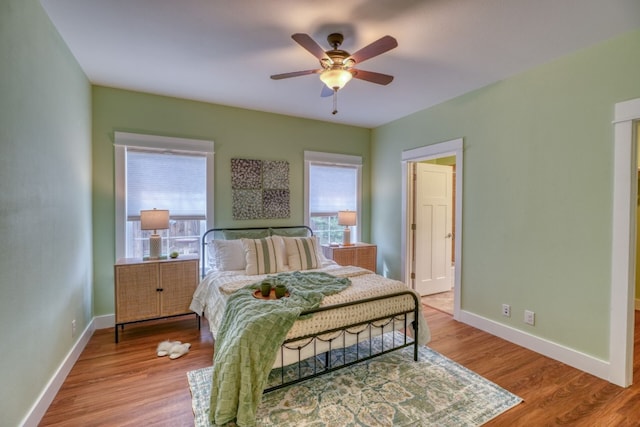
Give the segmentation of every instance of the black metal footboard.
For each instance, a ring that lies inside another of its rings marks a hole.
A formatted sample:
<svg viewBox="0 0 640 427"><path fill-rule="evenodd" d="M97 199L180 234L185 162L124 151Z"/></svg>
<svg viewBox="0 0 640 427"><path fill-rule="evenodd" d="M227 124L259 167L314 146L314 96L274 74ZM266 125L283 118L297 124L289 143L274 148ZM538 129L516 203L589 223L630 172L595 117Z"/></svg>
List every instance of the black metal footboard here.
<svg viewBox="0 0 640 427"><path fill-rule="evenodd" d="M279 373L280 379L275 385L272 380L263 393L267 393L284 387L368 360L393 351L413 345L414 349L414 360L418 361L418 320L420 303L419 299L413 291L408 290L351 302L321 307L301 313L300 317L312 315L316 313L409 295L413 298L413 307L408 309L380 317L359 322L309 335L287 339L282 345L280 351L280 359L284 362L285 352L296 351L298 361L281 368ZM394 331L400 326L405 332L404 336L396 342L395 333L385 342L385 333ZM372 347L372 341L376 336L381 336L382 344L377 352ZM341 362L334 363L331 356L337 352L342 352ZM347 348L355 346L355 355L350 352L351 358L347 361ZM407 333L409 326L413 327L414 339L407 338ZM311 356L302 357L303 351L312 352ZM350 339L355 340L356 344L346 345ZM326 349L318 350L319 345ZM413 320L409 317L413 313Z"/></svg>

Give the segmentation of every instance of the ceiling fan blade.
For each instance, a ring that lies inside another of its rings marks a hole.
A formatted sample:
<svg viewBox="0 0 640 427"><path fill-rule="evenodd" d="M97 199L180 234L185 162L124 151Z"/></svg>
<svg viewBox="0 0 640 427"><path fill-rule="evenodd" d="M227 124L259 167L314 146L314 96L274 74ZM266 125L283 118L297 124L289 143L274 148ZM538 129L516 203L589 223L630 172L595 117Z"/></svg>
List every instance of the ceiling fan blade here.
<svg viewBox="0 0 640 427"><path fill-rule="evenodd" d="M325 59L331 62L331 59L327 55L324 49L314 40L307 34L303 33L296 33L291 36L294 41L295 41L318 59L321 60Z"/></svg>
<svg viewBox="0 0 640 427"><path fill-rule="evenodd" d="M320 69L315 69L313 70L308 70L292 72L273 75L269 76L272 77L270 78L276 80L288 78L302 76L304 75L317 74L323 71Z"/></svg>
<svg viewBox="0 0 640 427"><path fill-rule="evenodd" d="M351 69L353 77L359 79L378 84L383 85L387 85L393 81L394 77L390 75L375 72L360 70Z"/></svg>
<svg viewBox="0 0 640 427"><path fill-rule="evenodd" d="M319 96L324 97L328 97L333 95L334 91L328 87L324 84L322 86L321 95Z"/></svg>
<svg viewBox="0 0 640 427"><path fill-rule="evenodd" d="M350 56L357 63L359 63L393 49L398 46L396 39L392 37L387 35L368 45L359 50Z"/></svg>

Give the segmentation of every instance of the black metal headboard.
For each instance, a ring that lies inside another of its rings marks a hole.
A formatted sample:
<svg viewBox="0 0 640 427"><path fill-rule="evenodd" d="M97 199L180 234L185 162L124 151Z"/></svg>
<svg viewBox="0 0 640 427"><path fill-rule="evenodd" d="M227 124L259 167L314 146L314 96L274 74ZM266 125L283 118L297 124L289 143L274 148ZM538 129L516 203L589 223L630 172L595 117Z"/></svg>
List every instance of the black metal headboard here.
<svg viewBox="0 0 640 427"><path fill-rule="evenodd" d="M255 231L264 230L270 235L272 230L301 229L306 229L309 236L313 236L313 232L311 228L305 225L298 225L294 226L278 226L256 227L223 228L215 228L207 230L202 236L201 247L201 277L204 277L206 273L206 247L208 243L207 237L212 234L215 239L215 233L234 232L239 232L255 230Z"/></svg>

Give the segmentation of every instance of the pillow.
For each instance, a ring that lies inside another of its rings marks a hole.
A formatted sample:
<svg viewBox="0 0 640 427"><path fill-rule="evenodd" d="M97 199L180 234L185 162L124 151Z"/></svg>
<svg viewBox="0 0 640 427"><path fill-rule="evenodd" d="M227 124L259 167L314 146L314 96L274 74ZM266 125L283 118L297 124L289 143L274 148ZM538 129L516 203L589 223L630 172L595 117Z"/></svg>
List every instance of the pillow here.
<svg viewBox="0 0 640 427"><path fill-rule="evenodd" d="M288 264L288 259L287 252L284 239L282 236L274 235L269 237L273 241L277 251L277 255L278 271L289 271Z"/></svg>
<svg viewBox="0 0 640 427"><path fill-rule="evenodd" d="M223 230L223 235L226 240L243 239L243 238L250 239L256 239L265 238L269 236L269 229L254 229L252 230L248 229L246 230Z"/></svg>
<svg viewBox="0 0 640 427"><path fill-rule="evenodd" d="M213 267L219 271L245 270L246 264L244 249L241 240L214 240L209 243L212 245L213 259Z"/></svg>
<svg viewBox="0 0 640 427"><path fill-rule="evenodd" d="M274 235L290 237L308 237L309 233L308 229L304 227L297 227L293 228L270 228L269 230L271 235Z"/></svg>
<svg viewBox="0 0 640 427"><path fill-rule="evenodd" d="M279 247L277 239L269 237L257 239L242 239L242 244L244 251L246 262L246 267L245 272L247 275L268 274L275 273L283 270L282 249Z"/></svg>
<svg viewBox="0 0 640 427"><path fill-rule="evenodd" d="M312 236L310 237L284 237L288 260L288 266L290 270L304 270L320 268L322 264L316 236Z"/></svg>

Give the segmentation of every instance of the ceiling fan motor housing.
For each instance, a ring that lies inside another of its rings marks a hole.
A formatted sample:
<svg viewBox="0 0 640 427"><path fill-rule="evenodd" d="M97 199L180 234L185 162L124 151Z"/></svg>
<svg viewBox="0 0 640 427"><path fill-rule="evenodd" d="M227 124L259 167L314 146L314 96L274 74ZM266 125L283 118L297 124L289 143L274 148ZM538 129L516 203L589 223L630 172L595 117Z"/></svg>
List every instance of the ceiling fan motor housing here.
<svg viewBox="0 0 640 427"><path fill-rule="evenodd" d="M349 57L352 55L348 52L337 48L343 43L343 35L338 33L332 33L327 37L327 41L334 48L325 52L328 59L325 57L320 60L320 64L325 69L347 69L355 65L355 61Z"/></svg>
<svg viewBox="0 0 640 427"><path fill-rule="evenodd" d="M326 69L334 67L352 67L356 63L350 57L349 53L343 50L334 49L326 52L326 53L330 60L323 58L320 62L321 66Z"/></svg>

